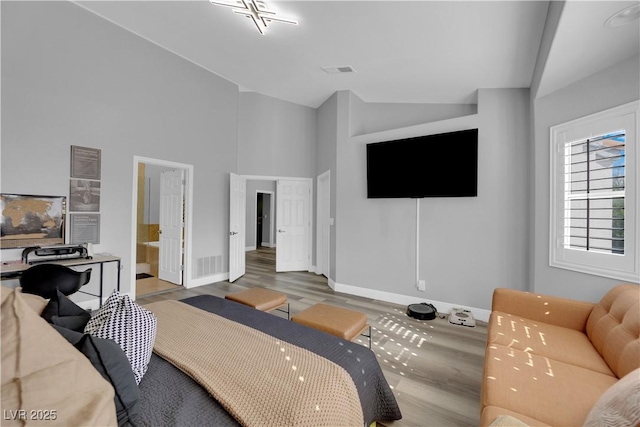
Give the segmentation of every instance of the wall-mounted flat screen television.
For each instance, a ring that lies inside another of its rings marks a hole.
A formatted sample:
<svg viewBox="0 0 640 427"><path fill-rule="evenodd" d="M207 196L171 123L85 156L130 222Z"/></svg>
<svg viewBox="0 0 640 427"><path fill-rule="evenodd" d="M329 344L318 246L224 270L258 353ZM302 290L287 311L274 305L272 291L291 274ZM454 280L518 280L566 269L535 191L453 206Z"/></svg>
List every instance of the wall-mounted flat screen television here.
<svg viewBox="0 0 640 427"><path fill-rule="evenodd" d="M367 198L416 198L439 197L477 197L478 147L478 129L470 129L460 131L367 144Z"/></svg>
<svg viewBox="0 0 640 427"><path fill-rule="evenodd" d="M12 194L0 194L0 206L2 217L2 221L0 225L0 248L23 248L33 246L47 246L65 243L65 230L66 196L47 196Z"/></svg>

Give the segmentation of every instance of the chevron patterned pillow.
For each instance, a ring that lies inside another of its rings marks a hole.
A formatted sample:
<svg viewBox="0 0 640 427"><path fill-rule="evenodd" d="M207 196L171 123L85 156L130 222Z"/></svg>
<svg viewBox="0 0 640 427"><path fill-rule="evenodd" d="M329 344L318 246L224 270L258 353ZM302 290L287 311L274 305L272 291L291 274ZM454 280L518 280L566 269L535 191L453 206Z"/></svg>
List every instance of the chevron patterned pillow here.
<svg viewBox="0 0 640 427"><path fill-rule="evenodd" d="M118 343L125 353L130 364L138 385L146 372L151 356L155 340L157 327L157 320L154 314L132 301L128 295L124 295L114 290L102 307L94 313L85 328L84 332L103 339L110 339Z"/></svg>

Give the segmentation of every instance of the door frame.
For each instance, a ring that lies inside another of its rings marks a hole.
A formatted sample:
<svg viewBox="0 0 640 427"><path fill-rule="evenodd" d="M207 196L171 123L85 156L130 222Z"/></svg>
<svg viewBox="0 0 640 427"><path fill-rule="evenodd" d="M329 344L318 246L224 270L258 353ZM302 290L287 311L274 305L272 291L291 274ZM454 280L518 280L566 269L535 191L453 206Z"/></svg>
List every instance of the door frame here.
<svg viewBox="0 0 640 427"><path fill-rule="evenodd" d="M313 244L313 196L312 192L313 180L291 179L282 179L277 181L277 190L276 223L277 233L276 242L277 246L276 257L276 272L308 271L312 272L316 268L312 268ZM302 248L298 251L297 243L300 236L306 239L306 253L302 252ZM299 209L298 201L305 201L304 209ZM298 221L303 214L302 223L298 223ZM287 189L292 190L287 196ZM288 204L290 209L285 208Z"/></svg>
<svg viewBox="0 0 640 427"><path fill-rule="evenodd" d="M313 234L313 220L314 222L313 213L315 208L314 205L314 193L313 178L290 177L284 176L272 176L250 175L241 175L247 180L255 180L274 181L277 183L278 180L300 180L309 181L311 192L309 200L310 220L312 222L311 226L307 228L309 246L308 250L311 255L307 269L308 271L312 272L313 245L315 240ZM276 252L277 250L277 238L276 240ZM278 197L276 192L276 198Z"/></svg>
<svg viewBox="0 0 640 427"><path fill-rule="evenodd" d="M275 191L260 190L256 190L256 207L259 194L268 194L270 197L270 209L269 213L270 217L268 222L270 239L270 248L277 247L274 241L275 223L274 213L275 211ZM256 217L254 222L256 230L255 237L255 242L254 246L257 250L258 244L257 221L257 213L255 213ZM263 221L263 229L265 225Z"/></svg>
<svg viewBox="0 0 640 427"><path fill-rule="evenodd" d="M148 164L183 170L185 183L185 193L184 207L185 211L184 220L184 232L183 236L184 242L183 263L184 267L183 276L183 284L184 288L190 288L192 278L191 265L192 239L193 199L193 173L194 169L193 165L186 164L170 161L133 155L132 202L131 229L131 274L130 278L131 288L131 298L135 301L136 293L136 282L135 278L136 272L137 228L138 171L140 164Z"/></svg>
<svg viewBox="0 0 640 427"><path fill-rule="evenodd" d="M316 273L322 275L328 278L330 274L331 218L331 170L326 171L317 177L317 192L316 215ZM326 226L328 230L328 234L326 243L327 247L325 249L322 244L322 226ZM326 271L323 271L323 261L326 265Z"/></svg>
<svg viewBox="0 0 640 427"><path fill-rule="evenodd" d="M229 263L228 280L231 284L246 274L246 241L247 201L248 195L246 189L246 180L243 176L230 172L229 175L229 233L228 237L229 251Z"/></svg>

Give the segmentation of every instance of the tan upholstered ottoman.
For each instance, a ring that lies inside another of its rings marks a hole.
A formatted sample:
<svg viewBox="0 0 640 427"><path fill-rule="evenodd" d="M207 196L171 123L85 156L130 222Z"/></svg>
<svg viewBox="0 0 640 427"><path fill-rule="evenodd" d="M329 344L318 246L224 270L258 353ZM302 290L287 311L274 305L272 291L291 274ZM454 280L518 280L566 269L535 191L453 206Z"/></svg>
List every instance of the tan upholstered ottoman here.
<svg viewBox="0 0 640 427"><path fill-rule="evenodd" d="M370 327L367 323L367 315L356 311L324 304L318 303L292 316L290 320L339 337L351 341L360 335L365 336L369 338L369 347L371 347L371 331ZM364 333L368 330L368 335Z"/></svg>
<svg viewBox="0 0 640 427"><path fill-rule="evenodd" d="M227 294L225 298L254 308L261 311L270 311L275 309L283 312L287 314L287 318L289 318L289 305L286 295L282 293L263 288L255 287L257 288L251 288L235 293ZM286 310L282 308L286 305Z"/></svg>

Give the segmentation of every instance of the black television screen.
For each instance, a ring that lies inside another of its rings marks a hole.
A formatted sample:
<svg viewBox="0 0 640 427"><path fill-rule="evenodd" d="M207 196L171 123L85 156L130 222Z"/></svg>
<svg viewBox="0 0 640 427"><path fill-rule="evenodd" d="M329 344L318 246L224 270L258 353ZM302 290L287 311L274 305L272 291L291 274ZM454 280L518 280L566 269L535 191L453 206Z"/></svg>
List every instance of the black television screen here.
<svg viewBox="0 0 640 427"><path fill-rule="evenodd" d="M367 198L414 198L437 197L477 197L478 128L460 131L416 137L398 140L367 144Z"/></svg>

